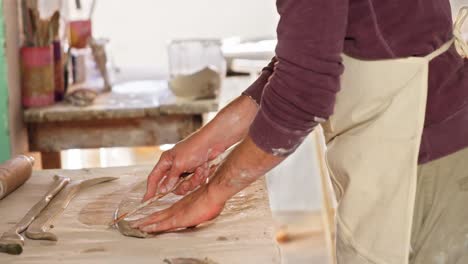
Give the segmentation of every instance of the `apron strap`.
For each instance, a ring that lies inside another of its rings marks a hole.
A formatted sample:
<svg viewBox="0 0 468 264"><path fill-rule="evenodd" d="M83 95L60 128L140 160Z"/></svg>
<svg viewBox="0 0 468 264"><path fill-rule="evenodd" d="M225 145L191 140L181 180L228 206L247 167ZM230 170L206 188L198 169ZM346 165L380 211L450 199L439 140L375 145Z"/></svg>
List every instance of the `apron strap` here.
<svg viewBox="0 0 468 264"><path fill-rule="evenodd" d="M454 24L454 31L453 33L455 41L455 46L457 51L463 58L467 58L468 56L468 45L464 39L462 33L462 27L465 21L468 16L468 7L464 6L466 7L461 8L459 12L456 20Z"/></svg>
<svg viewBox="0 0 468 264"><path fill-rule="evenodd" d="M454 38L446 43L436 50L430 54L425 57L428 61L430 61L448 50L453 43L457 51L460 56L464 58L468 58L468 45L463 37L462 31L462 27L464 23L468 16L468 7L464 7L460 9L460 10L455 21L453 28L453 34Z"/></svg>
<svg viewBox="0 0 468 264"><path fill-rule="evenodd" d="M456 40L455 38L447 42L439 48L425 57L428 61L430 61L447 51L452 45L455 42L456 45Z"/></svg>

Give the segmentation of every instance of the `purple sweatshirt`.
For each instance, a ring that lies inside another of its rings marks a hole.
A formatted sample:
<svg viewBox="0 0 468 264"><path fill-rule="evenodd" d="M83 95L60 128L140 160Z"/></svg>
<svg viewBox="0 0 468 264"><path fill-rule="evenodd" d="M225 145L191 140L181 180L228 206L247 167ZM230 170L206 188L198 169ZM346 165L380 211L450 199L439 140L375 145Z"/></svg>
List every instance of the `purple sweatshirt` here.
<svg viewBox="0 0 468 264"><path fill-rule="evenodd" d="M263 71L260 77L243 93L256 101L260 106L259 111L250 128L249 134L258 147L269 153L285 156L293 152L320 121L333 114L336 95L340 88L340 75L345 71L340 54L344 53L355 58L373 60L427 55L452 38L452 20L449 0L430 0L420 1L398 0L387 1L365 0L277 0L277 4L280 20L277 30L278 44L276 48L276 56ZM419 162L424 163L444 156L468 146L468 63L458 55L453 46L449 51L434 59L430 64L429 90L424 131L420 151Z"/></svg>

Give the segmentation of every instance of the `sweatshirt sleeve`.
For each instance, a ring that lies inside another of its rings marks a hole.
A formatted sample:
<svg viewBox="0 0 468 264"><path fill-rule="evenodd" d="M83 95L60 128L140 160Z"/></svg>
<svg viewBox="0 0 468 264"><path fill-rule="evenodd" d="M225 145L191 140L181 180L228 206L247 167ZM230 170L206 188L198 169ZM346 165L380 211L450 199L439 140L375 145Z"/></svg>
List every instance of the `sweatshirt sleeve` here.
<svg viewBox="0 0 468 264"><path fill-rule="evenodd" d="M249 97L257 103L257 105L260 105L260 103L264 88L266 85L269 79L274 71L274 67L277 60L275 56L268 65L264 68L263 69L258 79L241 94L248 96Z"/></svg>
<svg viewBox="0 0 468 264"><path fill-rule="evenodd" d="M245 93L260 103L259 111L250 128L249 134L257 146L268 153L279 156L286 156L294 152L304 139L318 123L327 119L333 112L336 94L340 88L339 78L344 69L341 58L347 23L348 0L277 0L277 8L280 15L280 20L277 30L278 40L274 70L263 72L259 79Z"/></svg>

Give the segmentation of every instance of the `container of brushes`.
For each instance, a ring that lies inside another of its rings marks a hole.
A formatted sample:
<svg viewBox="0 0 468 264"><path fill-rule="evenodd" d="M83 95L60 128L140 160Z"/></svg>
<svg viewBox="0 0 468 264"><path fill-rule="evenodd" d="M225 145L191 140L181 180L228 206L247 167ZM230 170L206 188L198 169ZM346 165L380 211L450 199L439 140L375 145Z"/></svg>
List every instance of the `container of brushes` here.
<svg viewBox="0 0 468 264"><path fill-rule="evenodd" d="M22 47L20 51L21 67L22 102L23 106L27 108L45 106L53 104L55 100L55 93L54 65L53 48L51 44L47 46L39 47Z"/></svg>

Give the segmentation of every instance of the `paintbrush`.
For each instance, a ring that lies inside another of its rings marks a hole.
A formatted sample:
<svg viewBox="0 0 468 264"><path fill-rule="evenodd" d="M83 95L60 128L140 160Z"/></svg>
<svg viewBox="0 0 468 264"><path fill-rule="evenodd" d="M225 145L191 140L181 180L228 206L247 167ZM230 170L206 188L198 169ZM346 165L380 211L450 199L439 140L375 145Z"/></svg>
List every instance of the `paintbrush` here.
<svg viewBox="0 0 468 264"><path fill-rule="evenodd" d="M56 10L50 19L50 26L52 33L52 40L55 40L59 38L60 17L60 13L57 11Z"/></svg>
<svg viewBox="0 0 468 264"><path fill-rule="evenodd" d="M164 197L170 193L174 192L181 184L185 182L190 180L194 175L194 173L183 173L180 177L179 181L172 188L166 192L157 194L152 198L141 204L134 209L114 219L108 226L112 226L129 216L132 215L142 209ZM224 161L225 158L231 153L235 146L233 146L220 155L216 158L208 162L208 166L210 169L217 166Z"/></svg>

